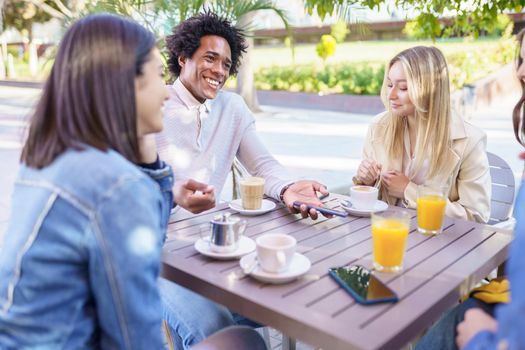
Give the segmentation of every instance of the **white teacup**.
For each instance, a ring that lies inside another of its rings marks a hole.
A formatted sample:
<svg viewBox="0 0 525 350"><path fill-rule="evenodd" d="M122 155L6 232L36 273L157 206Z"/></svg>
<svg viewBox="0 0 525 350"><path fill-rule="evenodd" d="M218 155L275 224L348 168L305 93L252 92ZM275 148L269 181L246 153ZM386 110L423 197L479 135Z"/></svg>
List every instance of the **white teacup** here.
<svg viewBox="0 0 525 350"><path fill-rule="evenodd" d="M256 248L258 263L266 272L277 273L286 271L292 262L297 243L295 238L286 234L266 234L256 238Z"/></svg>
<svg viewBox="0 0 525 350"><path fill-rule="evenodd" d="M378 189L375 187L360 185L350 187L350 201L353 207L358 210L373 210L378 197Z"/></svg>

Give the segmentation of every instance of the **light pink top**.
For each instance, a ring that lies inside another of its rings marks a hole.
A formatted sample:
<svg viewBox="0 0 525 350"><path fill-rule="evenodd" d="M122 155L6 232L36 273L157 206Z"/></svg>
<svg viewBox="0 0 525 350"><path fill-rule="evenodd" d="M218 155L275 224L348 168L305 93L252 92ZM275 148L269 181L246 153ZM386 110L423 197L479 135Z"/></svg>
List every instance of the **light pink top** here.
<svg viewBox="0 0 525 350"><path fill-rule="evenodd" d="M164 129L157 137L157 143L160 157L172 166L176 180L191 178L214 186L217 192L216 196L218 200L235 156L251 175L266 178L265 192L268 196L278 199L282 187L291 182L287 171L268 151L256 134L254 117L242 98L235 93L220 91L215 99L206 101L201 104L186 88L178 78L173 85L169 87L169 99L166 103L164 114Z"/></svg>

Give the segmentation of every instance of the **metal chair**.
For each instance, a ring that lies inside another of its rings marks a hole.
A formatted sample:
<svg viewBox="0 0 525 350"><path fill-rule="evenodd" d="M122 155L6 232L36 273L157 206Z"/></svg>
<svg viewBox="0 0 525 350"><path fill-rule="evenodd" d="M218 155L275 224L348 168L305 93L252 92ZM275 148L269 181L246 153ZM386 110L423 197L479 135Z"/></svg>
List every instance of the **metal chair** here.
<svg viewBox="0 0 525 350"><path fill-rule="evenodd" d="M266 350L266 344L262 337L252 328L243 326L232 326L213 334L199 343L191 347L192 350L242 350L246 349L255 350Z"/></svg>
<svg viewBox="0 0 525 350"><path fill-rule="evenodd" d="M510 217L515 195L515 180L513 172L506 161L493 153L487 152L489 164L490 173L492 180L491 211L488 224L492 225L501 226L507 224Z"/></svg>
<svg viewBox="0 0 525 350"><path fill-rule="evenodd" d="M256 330L245 326L231 326L213 334L201 342L191 347L192 350L228 350L243 349L266 350L271 349L269 341L269 333L267 327L263 328L267 332L263 334L267 339L263 338ZM169 326L165 320L163 322L163 328L167 349L171 350L175 350L174 343Z"/></svg>
<svg viewBox="0 0 525 350"><path fill-rule="evenodd" d="M249 172L246 169L240 162L236 157L235 157L233 161L231 169L232 175L232 199L236 199L240 198L240 187L239 182L242 178L250 176Z"/></svg>
<svg viewBox="0 0 525 350"><path fill-rule="evenodd" d="M513 172L506 161L493 153L487 152L492 183L491 208L490 218L487 224L510 230L514 228L515 220L510 216L513 205L515 194L515 180ZM503 276L505 272L505 262L489 275L489 277Z"/></svg>

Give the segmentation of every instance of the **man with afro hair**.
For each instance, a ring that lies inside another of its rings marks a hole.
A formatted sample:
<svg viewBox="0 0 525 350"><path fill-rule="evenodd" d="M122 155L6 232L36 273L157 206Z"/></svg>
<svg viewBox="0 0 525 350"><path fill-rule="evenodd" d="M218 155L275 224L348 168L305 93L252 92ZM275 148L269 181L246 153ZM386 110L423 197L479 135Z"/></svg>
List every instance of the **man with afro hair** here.
<svg viewBox="0 0 525 350"><path fill-rule="evenodd" d="M242 98L237 94L221 90L229 76L237 74L241 57L247 46L242 31L232 26L230 22L211 12L205 12L189 19L176 26L166 40L169 55L168 64L170 72L177 78L169 90L169 97L164 109L164 130L157 138L160 157L172 166L175 174L174 198L179 206L196 214L214 207L231 168L235 157L252 175L265 178L265 194L282 202L294 213L300 213L304 217L317 218L317 212L303 204L299 209L293 206L294 200L322 206L316 193L328 194L327 189L318 182L308 180L292 181L283 166L273 158L256 134L254 117ZM224 307L166 280L160 279L162 299L165 305L165 317L171 329L177 348L187 348L226 326L247 321Z"/></svg>

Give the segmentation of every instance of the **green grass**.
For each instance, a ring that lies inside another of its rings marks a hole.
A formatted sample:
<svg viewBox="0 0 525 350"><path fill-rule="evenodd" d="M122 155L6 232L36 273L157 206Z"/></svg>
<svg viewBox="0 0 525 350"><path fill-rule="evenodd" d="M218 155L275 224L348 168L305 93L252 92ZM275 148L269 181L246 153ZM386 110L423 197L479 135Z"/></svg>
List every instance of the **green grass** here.
<svg viewBox="0 0 525 350"><path fill-rule="evenodd" d="M329 58L326 63L357 62L372 62L385 63L402 50L413 46L420 45L435 46L442 50L445 56L468 49L490 50L496 48L498 42L496 38L481 39L470 41L460 38L454 39L441 40L434 43L430 40L426 41L411 41L407 40L391 41L369 41L347 42L338 44L335 55ZM277 47L256 47L253 55L254 69L257 70L262 67L266 67L272 65L284 66L293 64L291 49L283 46ZM322 64L322 60L317 55L315 49L316 44L302 44L295 47L295 64Z"/></svg>

